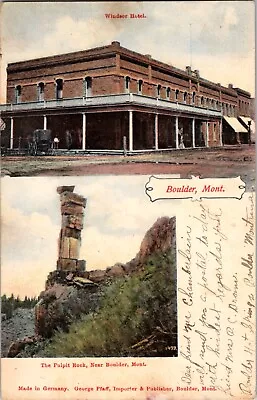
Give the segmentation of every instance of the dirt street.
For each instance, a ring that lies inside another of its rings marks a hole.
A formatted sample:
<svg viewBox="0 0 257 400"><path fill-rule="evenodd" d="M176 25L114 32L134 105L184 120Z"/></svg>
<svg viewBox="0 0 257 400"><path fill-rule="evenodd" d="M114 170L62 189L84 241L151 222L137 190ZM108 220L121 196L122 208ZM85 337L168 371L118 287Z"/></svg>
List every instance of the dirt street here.
<svg viewBox="0 0 257 400"><path fill-rule="evenodd" d="M144 174L148 175L155 174L180 174L181 177L189 177L193 175L204 177L233 177L240 176L247 185L247 190L251 190L255 183L255 146L243 145L239 147L224 147L215 149L181 150L165 152L139 154L126 157L122 155L78 155L44 156L31 157L23 156L6 156L2 158L2 175L17 176L53 176L109 174L121 175L122 174Z"/></svg>

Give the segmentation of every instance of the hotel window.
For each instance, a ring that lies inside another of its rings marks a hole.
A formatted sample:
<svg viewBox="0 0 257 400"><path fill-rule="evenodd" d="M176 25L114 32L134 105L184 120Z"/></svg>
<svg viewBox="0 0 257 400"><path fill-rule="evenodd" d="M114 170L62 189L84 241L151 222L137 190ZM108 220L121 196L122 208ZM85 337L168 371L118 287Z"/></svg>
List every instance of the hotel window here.
<svg viewBox="0 0 257 400"><path fill-rule="evenodd" d="M59 100L63 98L63 79L57 79L56 82L56 99Z"/></svg>
<svg viewBox="0 0 257 400"><path fill-rule="evenodd" d="M170 87L167 87L166 90L166 98L169 99L170 99L170 95L171 91Z"/></svg>
<svg viewBox="0 0 257 400"><path fill-rule="evenodd" d="M200 102L201 106L204 106L204 98L202 95L201 98Z"/></svg>
<svg viewBox="0 0 257 400"><path fill-rule="evenodd" d="M44 101L44 94L45 84L43 82L39 82L41 83L38 83L37 88L37 92L38 90L37 95L38 101Z"/></svg>
<svg viewBox="0 0 257 400"><path fill-rule="evenodd" d="M128 93L130 92L130 78L131 77L127 76L125 78L125 92Z"/></svg>
<svg viewBox="0 0 257 400"><path fill-rule="evenodd" d="M15 100L16 104L20 103L21 101L21 94L22 90L21 85L17 85L19 86L16 86L15 91Z"/></svg>
<svg viewBox="0 0 257 400"><path fill-rule="evenodd" d="M161 85L158 85L157 88L157 97L160 98L161 92Z"/></svg>
<svg viewBox="0 0 257 400"><path fill-rule="evenodd" d="M138 93L141 94L142 94L143 81L141 80L139 80L138 83Z"/></svg>
<svg viewBox="0 0 257 400"><path fill-rule="evenodd" d="M175 100L178 101L179 96L179 92L178 88L175 92Z"/></svg>
<svg viewBox="0 0 257 400"><path fill-rule="evenodd" d="M91 97L92 95L92 78L90 77L86 77L84 80L84 96L87 97Z"/></svg>
<svg viewBox="0 0 257 400"><path fill-rule="evenodd" d="M194 91L192 94L192 104L195 104L195 100L196 94Z"/></svg>
<svg viewBox="0 0 257 400"><path fill-rule="evenodd" d="M184 92L183 98L185 103L186 103L187 99L187 92Z"/></svg>

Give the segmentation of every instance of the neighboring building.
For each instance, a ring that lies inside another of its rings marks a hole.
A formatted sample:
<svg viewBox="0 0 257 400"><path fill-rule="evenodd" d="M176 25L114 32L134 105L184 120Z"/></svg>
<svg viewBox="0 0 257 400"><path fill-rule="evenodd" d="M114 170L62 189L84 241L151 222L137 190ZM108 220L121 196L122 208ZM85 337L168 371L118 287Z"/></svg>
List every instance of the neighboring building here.
<svg viewBox="0 0 257 400"><path fill-rule="evenodd" d="M110 45L82 51L9 64L7 70L7 104L0 106L1 115L6 125L6 132L11 148L25 147L29 136L34 129L51 129L53 137L59 137L59 149L104 150L122 150L125 141L129 151L168 149L185 147L187 148L217 146L247 141L247 129L237 121L239 116L250 117L251 94L230 84L228 88L202 78L198 70L193 70L187 66L185 71L151 58L151 55L143 55L122 47L115 41Z"/></svg>

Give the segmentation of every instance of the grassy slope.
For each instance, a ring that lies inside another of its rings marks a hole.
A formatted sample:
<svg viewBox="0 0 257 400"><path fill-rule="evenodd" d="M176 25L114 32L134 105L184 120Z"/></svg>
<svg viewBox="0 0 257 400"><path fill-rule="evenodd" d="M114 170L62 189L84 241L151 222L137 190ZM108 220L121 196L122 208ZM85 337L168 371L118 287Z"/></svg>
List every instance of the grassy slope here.
<svg viewBox="0 0 257 400"><path fill-rule="evenodd" d="M87 315L82 321L72 324L68 333L58 332L44 351L46 357L73 357L96 356L170 356L175 355L169 346L176 346L177 319L176 310L176 283L175 279L176 273L176 266L171 254L156 254L150 257L142 269L132 275L118 279L106 288L100 310L97 314Z"/></svg>

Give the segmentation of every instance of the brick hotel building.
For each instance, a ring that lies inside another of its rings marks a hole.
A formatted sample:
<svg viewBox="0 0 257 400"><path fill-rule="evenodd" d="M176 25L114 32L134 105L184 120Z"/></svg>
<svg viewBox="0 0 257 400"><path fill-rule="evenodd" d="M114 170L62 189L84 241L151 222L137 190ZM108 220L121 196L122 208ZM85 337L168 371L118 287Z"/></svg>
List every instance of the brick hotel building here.
<svg viewBox="0 0 257 400"><path fill-rule="evenodd" d="M36 129L51 129L53 139L56 135L60 140L59 149L74 149L88 152L101 151L123 151L124 141L129 152L174 149L183 147L188 148L217 146L247 142L247 124L250 119L251 97L249 93L230 84L226 87L202 78L198 70L193 70L189 67L183 70L156 60L147 54L143 55L122 47L119 42L114 41L109 45L82 51L7 64L7 104L0 105L1 117L6 125L4 133L10 149L26 147L28 135Z"/></svg>

